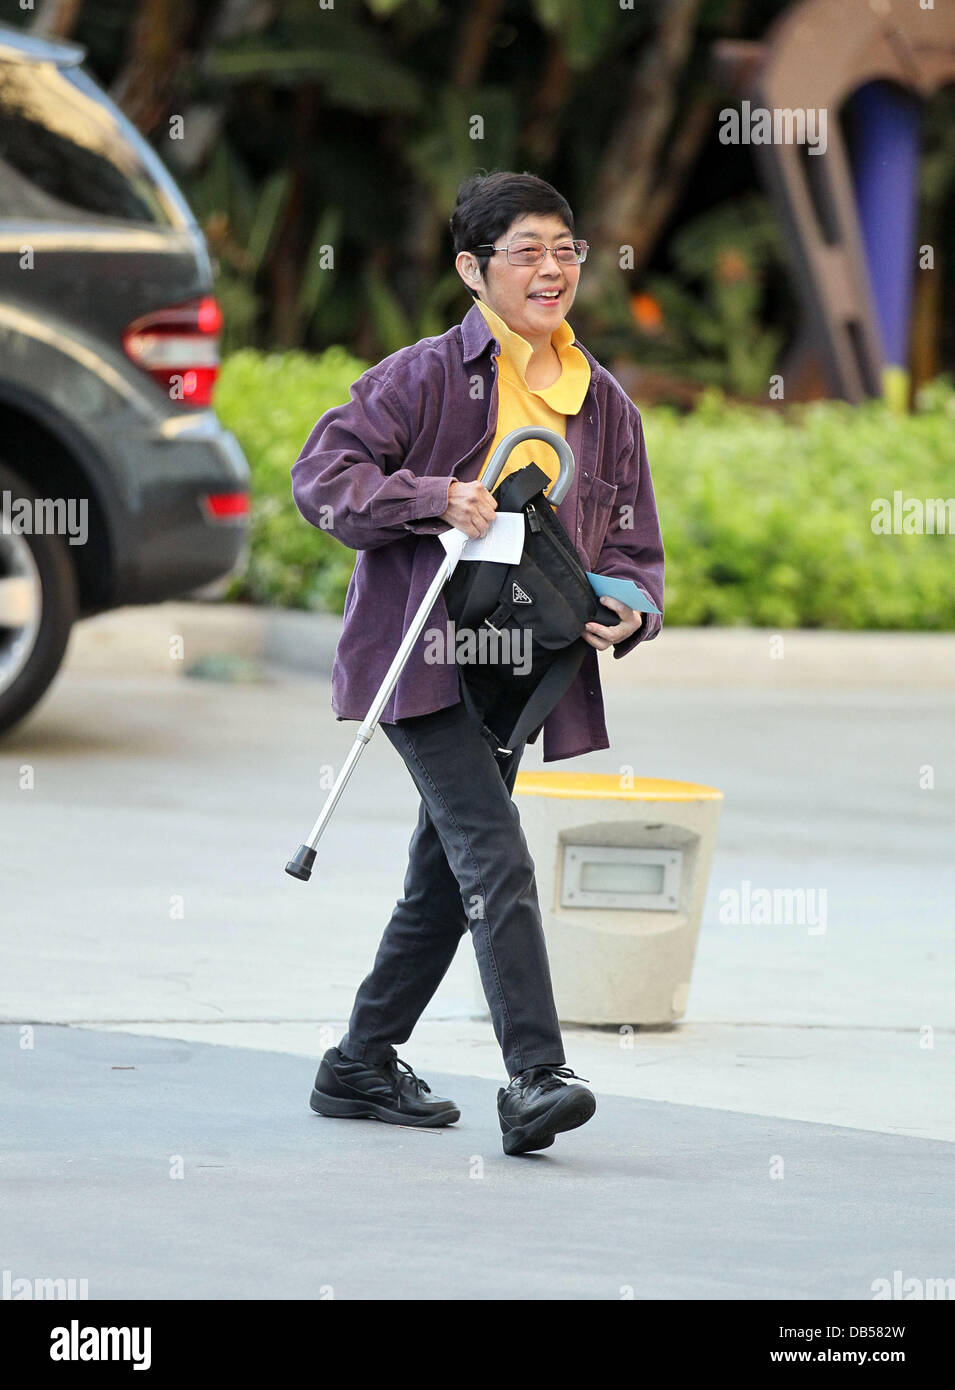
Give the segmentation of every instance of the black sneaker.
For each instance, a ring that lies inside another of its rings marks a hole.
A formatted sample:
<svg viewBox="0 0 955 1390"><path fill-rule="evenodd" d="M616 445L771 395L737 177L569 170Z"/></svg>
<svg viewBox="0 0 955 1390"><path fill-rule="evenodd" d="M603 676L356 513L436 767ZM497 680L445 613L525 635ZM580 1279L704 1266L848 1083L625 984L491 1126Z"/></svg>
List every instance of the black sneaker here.
<svg viewBox="0 0 955 1390"><path fill-rule="evenodd" d="M519 1154L548 1147L554 1142L555 1134L578 1127L592 1117L596 1108L595 1096L582 1085L568 1086L560 1078L577 1076L570 1068L562 1066L537 1066L525 1070L512 1079L508 1087L499 1089L497 1104L505 1154Z"/></svg>
<svg viewBox="0 0 955 1390"><path fill-rule="evenodd" d="M371 1064L344 1056L336 1046L326 1052L319 1068L310 1100L311 1109L322 1116L376 1118L386 1122L414 1126L441 1126L453 1123L460 1118L460 1112L451 1100L431 1094L429 1086L416 1076L408 1064L396 1058L387 1063Z"/></svg>

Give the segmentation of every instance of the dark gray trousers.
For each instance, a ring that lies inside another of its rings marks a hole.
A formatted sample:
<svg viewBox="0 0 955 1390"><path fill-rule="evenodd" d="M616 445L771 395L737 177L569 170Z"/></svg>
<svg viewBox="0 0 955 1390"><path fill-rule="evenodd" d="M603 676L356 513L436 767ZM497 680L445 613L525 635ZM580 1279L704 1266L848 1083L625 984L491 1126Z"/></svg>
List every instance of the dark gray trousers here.
<svg viewBox="0 0 955 1390"><path fill-rule="evenodd" d="M511 795L524 743L508 754L496 753L461 703L430 714L380 726L405 762L421 796L417 827L411 840L404 889L382 937L372 969L361 984L340 1049L350 1057L375 1063L396 1057L395 1044L404 1043L447 972L463 934L470 931L493 1025L509 1077L533 1065L565 1065L539 907L534 866Z"/></svg>

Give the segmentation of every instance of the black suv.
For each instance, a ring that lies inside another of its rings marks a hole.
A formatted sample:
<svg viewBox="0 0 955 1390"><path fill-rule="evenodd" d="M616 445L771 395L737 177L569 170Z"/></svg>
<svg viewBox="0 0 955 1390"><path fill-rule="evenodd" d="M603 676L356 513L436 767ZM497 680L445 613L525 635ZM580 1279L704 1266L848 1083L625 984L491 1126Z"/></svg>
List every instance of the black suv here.
<svg viewBox="0 0 955 1390"><path fill-rule="evenodd" d="M43 40L0 25L0 732L19 720L43 694L61 663L73 621L113 607L154 602L195 591L232 572L247 548L250 470L234 436L222 428L210 406L221 325L208 250L194 216L156 153L82 68L84 48Z"/></svg>

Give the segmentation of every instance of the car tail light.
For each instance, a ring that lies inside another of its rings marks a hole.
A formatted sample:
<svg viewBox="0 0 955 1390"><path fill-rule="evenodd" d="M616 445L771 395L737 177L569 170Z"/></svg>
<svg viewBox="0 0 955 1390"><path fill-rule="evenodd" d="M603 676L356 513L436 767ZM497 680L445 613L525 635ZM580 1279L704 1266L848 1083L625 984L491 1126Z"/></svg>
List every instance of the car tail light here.
<svg viewBox="0 0 955 1390"><path fill-rule="evenodd" d="M201 499L201 504L207 519L212 522L240 524L246 521L250 513L250 497L245 491L219 494L206 494Z"/></svg>
<svg viewBox="0 0 955 1390"><path fill-rule="evenodd" d="M213 389L219 370L219 337L222 325L222 313L216 300L211 295L146 314L130 323L122 335L124 349L133 362L148 373L172 399L194 406L208 406L211 402Z"/></svg>

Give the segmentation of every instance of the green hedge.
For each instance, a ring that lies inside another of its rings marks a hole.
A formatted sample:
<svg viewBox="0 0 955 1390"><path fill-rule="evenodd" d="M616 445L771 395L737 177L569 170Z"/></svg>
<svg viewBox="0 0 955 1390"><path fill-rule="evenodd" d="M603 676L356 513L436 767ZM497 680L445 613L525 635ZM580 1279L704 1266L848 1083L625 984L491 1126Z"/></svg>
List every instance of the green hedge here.
<svg viewBox="0 0 955 1390"><path fill-rule="evenodd" d="M941 380L922 393L916 414L896 417L877 401L858 408L835 402L791 407L782 413L727 404L718 393L709 394L690 416L659 407L644 411L645 432L667 556L666 620L668 624L943 630L955 628L955 534L874 534L872 527L874 499L947 497L955 493L955 390ZM341 612L355 554L301 518L291 499L289 471L317 419L329 408L348 399L348 387L366 365L336 347L322 354L237 352L225 361L216 394L217 413L241 441L253 469L254 494L251 557L246 573L233 582L231 599Z"/></svg>
<svg viewBox="0 0 955 1390"><path fill-rule="evenodd" d="M226 357L216 386L215 407L222 422L235 433L248 458L254 476L250 559L244 574L234 580L226 597L253 603L341 612L355 556L326 532L307 524L292 501L290 470L316 421L329 409L348 400L350 385L367 366L340 347L332 347L319 356L296 351L265 354L247 348Z"/></svg>

